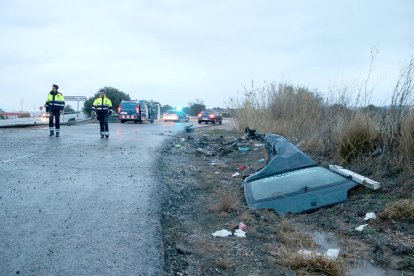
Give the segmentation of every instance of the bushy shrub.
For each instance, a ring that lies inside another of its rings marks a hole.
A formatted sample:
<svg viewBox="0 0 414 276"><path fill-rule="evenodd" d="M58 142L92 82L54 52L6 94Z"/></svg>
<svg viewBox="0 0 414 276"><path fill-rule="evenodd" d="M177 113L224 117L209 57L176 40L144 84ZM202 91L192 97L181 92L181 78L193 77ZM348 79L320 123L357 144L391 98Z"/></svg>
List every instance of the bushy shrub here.
<svg viewBox="0 0 414 276"><path fill-rule="evenodd" d="M375 149L375 142L378 135L377 130L376 132L375 127L369 119L363 114L359 113L349 119L345 119L345 121L339 128L338 132L339 144L338 151L341 158L346 162L350 162L356 159L366 157L370 157Z"/></svg>
<svg viewBox="0 0 414 276"><path fill-rule="evenodd" d="M384 219L397 220L410 219L414 219L414 200L406 199L401 200L397 201L387 204L384 210L379 215L380 218Z"/></svg>
<svg viewBox="0 0 414 276"><path fill-rule="evenodd" d="M403 123L401 129L401 134L399 146L399 150L401 158L401 164L403 164L404 165L406 170L410 172L414 171L414 116L412 115L406 119Z"/></svg>

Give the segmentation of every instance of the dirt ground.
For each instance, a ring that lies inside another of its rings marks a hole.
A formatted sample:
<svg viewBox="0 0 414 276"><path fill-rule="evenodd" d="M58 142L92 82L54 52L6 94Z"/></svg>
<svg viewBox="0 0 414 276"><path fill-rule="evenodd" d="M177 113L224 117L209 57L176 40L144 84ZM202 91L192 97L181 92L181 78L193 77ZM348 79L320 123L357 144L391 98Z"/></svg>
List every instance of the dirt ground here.
<svg viewBox="0 0 414 276"><path fill-rule="evenodd" d="M161 167L163 180L167 187L169 194L163 207L163 219L162 223L165 254L165 269L167 275L306 275L310 273L314 275L414 275L414 222L409 220L396 221L377 219L364 221L365 214L373 211L377 214L383 210L387 202L403 198L406 191L397 188L396 181L410 182L413 187L413 179L374 179L382 183L382 188L374 191L360 185L350 192L347 202L300 215L281 216L272 210L255 210L247 207L242 186L243 177L251 174L265 166L265 152L262 141L245 139L242 133L230 129L224 125L198 128L192 133L185 132L172 138L162 149ZM339 257L332 262L321 264L309 264L309 259L298 261L297 250L323 251L331 247L340 248ZM224 228L234 233L237 228L243 228L247 225L245 238L233 235L225 237L216 237L211 234ZM369 224L360 232L354 229L361 224ZM310 156L321 163L326 163L316 157ZM240 151L244 147L248 147L249 151Z"/></svg>

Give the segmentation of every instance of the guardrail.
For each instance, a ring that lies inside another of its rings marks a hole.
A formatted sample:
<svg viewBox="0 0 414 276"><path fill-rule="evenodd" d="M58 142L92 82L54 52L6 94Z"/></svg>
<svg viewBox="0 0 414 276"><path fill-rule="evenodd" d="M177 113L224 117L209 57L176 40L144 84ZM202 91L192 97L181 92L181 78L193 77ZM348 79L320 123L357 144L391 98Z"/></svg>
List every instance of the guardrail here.
<svg viewBox="0 0 414 276"><path fill-rule="evenodd" d="M49 119L48 117L32 117L30 118L24 118L4 119L0 119L0 128L3 127L26 127L40 125L48 125ZM77 116L81 114L74 113L70 113L72 114L62 114L61 117L61 124L65 125L68 124L89 120L90 118L83 115L79 116Z"/></svg>

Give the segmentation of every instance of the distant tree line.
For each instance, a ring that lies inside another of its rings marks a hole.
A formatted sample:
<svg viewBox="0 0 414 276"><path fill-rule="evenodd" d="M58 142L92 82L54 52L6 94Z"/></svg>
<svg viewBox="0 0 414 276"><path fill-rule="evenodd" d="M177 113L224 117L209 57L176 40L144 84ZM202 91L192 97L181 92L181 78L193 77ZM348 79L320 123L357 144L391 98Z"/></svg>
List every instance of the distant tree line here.
<svg viewBox="0 0 414 276"><path fill-rule="evenodd" d="M122 100L130 100L130 98L129 94L127 94L115 88L111 87L102 87L105 91L107 97L110 98L113 106L114 111L118 110L118 108ZM94 101L99 95L99 89L94 95L94 96L89 98L88 100L84 102L84 106L83 109L84 113L90 116L91 112L92 105Z"/></svg>
<svg viewBox="0 0 414 276"><path fill-rule="evenodd" d="M106 95L111 99L114 111L117 111L120 104L122 100L131 100L129 95L123 92L116 88L110 87L105 87L103 88L106 92ZM206 106L202 100L197 99L193 102L188 103L188 106L183 108L184 112L191 116L195 116L201 112L201 111L206 110ZM83 112L89 116L90 116L91 112L92 105L94 101L99 95L99 89L94 95L84 102ZM168 110L174 109L174 107L168 104L163 105L155 101L156 104L160 104L161 108L160 109L162 114ZM66 112L71 111L71 112L76 111L72 107L68 105L65 109ZM217 107L212 108L218 111L224 110L223 108Z"/></svg>

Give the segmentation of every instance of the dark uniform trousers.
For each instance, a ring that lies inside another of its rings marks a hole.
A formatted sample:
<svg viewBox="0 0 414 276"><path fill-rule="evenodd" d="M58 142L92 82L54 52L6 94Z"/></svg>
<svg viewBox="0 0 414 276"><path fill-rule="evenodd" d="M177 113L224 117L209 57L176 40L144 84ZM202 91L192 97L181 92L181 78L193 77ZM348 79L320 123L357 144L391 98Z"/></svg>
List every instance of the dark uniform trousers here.
<svg viewBox="0 0 414 276"><path fill-rule="evenodd" d="M108 119L109 121L109 113L106 111L102 112L98 112L97 114L97 118L100 124L100 131L101 133L105 132L109 132Z"/></svg>
<svg viewBox="0 0 414 276"><path fill-rule="evenodd" d="M49 128L53 128L54 126L53 120L55 117L55 127L57 131L60 130L60 115L61 111L57 109L52 109L49 113Z"/></svg>

